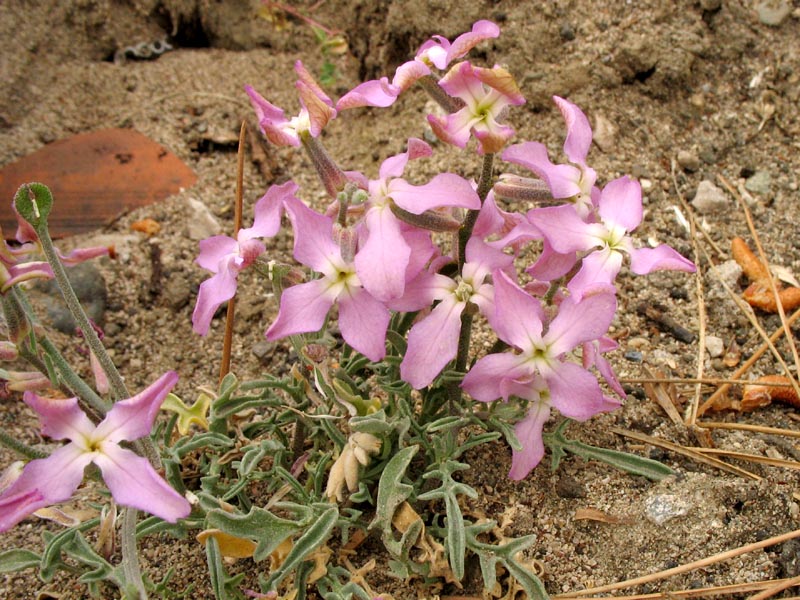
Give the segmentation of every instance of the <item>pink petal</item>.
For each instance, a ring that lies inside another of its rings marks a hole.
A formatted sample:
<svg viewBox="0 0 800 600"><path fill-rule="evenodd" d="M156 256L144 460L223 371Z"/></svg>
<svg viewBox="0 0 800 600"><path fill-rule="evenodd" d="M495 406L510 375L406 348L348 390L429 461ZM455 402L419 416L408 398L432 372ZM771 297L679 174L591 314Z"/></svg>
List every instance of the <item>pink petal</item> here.
<svg viewBox="0 0 800 600"><path fill-rule="evenodd" d="M238 271L232 268L222 268L219 272L201 283L194 311L192 316L193 330L200 335L206 335L214 315L220 306L234 296L237 288L237 277ZM233 262L232 258L229 263Z"/></svg>
<svg viewBox="0 0 800 600"><path fill-rule="evenodd" d="M582 301L576 302L571 298L565 299L559 307L558 313L551 323L544 339L549 348L552 356L557 357L572 350L582 343L600 338L608 330L616 311L616 297L610 293L603 293L584 297Z"/></svg>
<svg viewBox="0 0 800 600"><path fill-rule="evenodd" d="M100 247L78 248L73 250L66 255L57 250L60 260L67 266L73 266L82 262L101 256L108 256L111 252L112 248L105 246L98 246Z"/></svg>
<svg viewBox="0 0 800 600"><path fill-rule="evenodd" d="M472 67L472 75L478 80L502 96L502 104L510 104L516 106L524 105L526 101L519 88L513 76L509 71L502 67L496 65L491 68Z"/></svg>
<svg viewBox="0 0 800 600"><path fill-rule="evenodd" d="M390 317L389 310L380 302L363 289L357 289L349 296L342 296L339 300L339 327L343 338L349 345L374 362L381 360L385 354L385 339Z"/></svg>
<svg viewBox="0 0 800 600"><path fill-rule="evenodd" d="M191 506L187 500L177 492L163 479L157 473L146 459L111 442L104 442L94 459L95 464L100 468L104 480L116 502L125 506L130 506L147 512L173 523L179 519L188 516L191 511Z"/></svg>
<svg viewBox="0 0 800 600"><path fill-rule="evenodd" d="M441 371L456 355L462 314L466 303L457 301L450 295L437 305L428 316L415 324L409 332L407 352L400 366L401 378L417 390L429 385Z"/></svg>
<svg viewBox="0 0 800 600"><path fill-rule="evenodd" d="M0 292L5 292L16 284L34 279L51 279L54 277L52 269L48 263L43 261L23 263L9 267L5 273L1 273L5 268L0 263L0 276L2 276L2 287L0 287Z"/></svg>
<svg viewBox="0 0 800 600"><path fill-rule="evenodd" d="M385 76L378 80L373 80L367 81L358 85L340 98L336 105L337 112L358 107L370 106L375 107L387 107L392 105L397 99L402 90L399 86L389 82Z"/></svg>
<svg viewBox="0 0 800 600"><path fill-rule="evenodd" d="M502 398L507 401L512 388L503 384L507 380L517 380L531 375L531 367L525 365L525 359L511 352L505 352L486 355L478 360L470 369L463 379L461 386L468 394L478 401L489 402Z"/></svg>
<svg viewBox="0 0 800 600"><path fill-rule="evenodd" d="M597 291L613 289L613 283L622 266L623 256L621 252L606 248L591 253L583 258L582 266L578 272L570 281L567 286L575 300L580 300L583 296L592 291Z"/></svg>
<svg viewBox="0 0 800 600"><path fill-rule="evenodd" d="M280 146L284 145L299 146L300 141L296 134L293 135L286 132L282 127L288 124L289 122L285 115L283 110L270 103L250 86L246 85L245 90L249 97L256 114L261 130L270 141L276 145Z"/></svg>
<svg viewBox="0 0 800 600"><path fill-rule="evenodd" d="M477 211L481 206L480 199L469 181L453 173L442 173L435 176L431 181L426 184L415 186L401 179L394 179L389 184L389 195L399 207L414 214L421 214L427 210L445 207L460 207Z"/></svg>
<svg viewBox="0 0 800 600"><path fill-rule="evenodd" d="M292 222L295 235L294 246L294 257L303 264L311 267L318 272L329 274L333 263L341 262L341 255L339 247L332 239L332 219L314 211L301 202L294 202L285 206Z"/></svg>
<svg viewBox="0 0 800 600"><path fill-rule="evenodd" d="M278 316L266 332L267 339L274 340L294 334L320 331L334 300L326 291L326 282L323 278L287 288L282 292Z"/></svg>
<svg viewBox="0 0 800 600"><path fill-rule="evenodd" d="M494 329L500 339L521 350L526 350L541 341L543 328L544 312L539 301L528 294L523 290L505 273L499 270L494 272L494 291L495 315L491 322Z"/></svg>
<svg viewBox="0 0 800 600"><path fill-rule="evenodd" d="M598 238L606 231L604 226L597 224L589 224L583 221L571 204L534 209L528 213L528 218L543 234L555 251L561 254L566 254L592 249L598 242Z"/></svg>
<svg viewBox="0 0 800 600"><path fill-rule="evenodd" d="M498 124L493 120L489 120L485 123L482 123L475 126L472 131L479 143L479 154L495 154L501 151L509 140L515 135L515 131L512 127Z"/></svg>
<svg viewBox="0 0 800 600"><path fill-rule="evenodd" d="M524 217L518 214L501 210L497 205L494 192L491 189L481 209L473 231L473 235L484 238L486 238L494 234L509 234L516 227L523 223ZM510 241L500 246L503 247L515 243Z"/></svg>
<svg viewBox="0 0 800 600"><path fill-rule="evenodd" d="M593 375L574 363L562 362L557 365L548 373L544 375L549 389L552 404L564 416L578 420L583 421L605 410L607 405L599 384Z"/></svg>
<svg viewBox="0 0 800 600"><path fill-rule="evenodd" d="M409 160L413 160L424 157L430 157L432 154L432 150L429 144L417 138L409 138L407 144L407 151L390 157L383 161L379 171L379 179L384 180L402 176L405 168Z"/></svg>
<svg viewBox="0 0 800 600"><path fill-rule="evenodd" d="M606 224L622 226L627 231L632 231L638 227L642 220L643 214L640 184L625 175L608 183L603 189L599 201L598 213Z"/></svg>
<svg viewBox="0 0 800 600"><path fill-rule="evenodd" d="M0 531L5 531L33 512L45 506L69 500L82 481L85 467L91 462L91 454L84 451L75 444L71 443L57 449L47 458L34 460L25 465L23 472L15 482L0 495Z"/></svg>
<svg viewBox="0 0 800 600"><path fill-rule="evenodd" d="M571 270L577 261L577 254L573 252L563 254L555 251L546 239L543 243L542 250L536 263L526 268L526 272L532 277L540 281L545 281L549 282L564 276Z"/></svg>
<svg viewBox="0 0 800 600"><path fill-rule="evenodd" d="M77 398L55 399L41 397L33 392L27 391L23 396L23 400L39 415L42 434L56 440L68 439L74 441L83 439L92 434L95 428L93 423L79 406Z"/></svg>
<svg viewBox="0 0 800 600"><path fill-rule="evenodd" d="M466 109L462 109L457 112L450 114L444 117L438 117L434 115L428 115L427 119L431 128L436 136L443 141L461 148L465 148L470 136L470 132L475 120Z"/></svg>
<svg viewBox="0 0 800 600"><path fill-rule="evenodd" d="M132 441L149 435L152 429L154 421L165 398L178 381L178 374L174 371L168 371L152 384L139 393L127 399L116 402L93 434L93 439L101 439L115 443L125 440Z"/></svg>
<svg viewBox="0 0 800 600"><path fill-rule="evenodd" d="M294 64L295 71L298 75L298 79L308 91L314 94L318 99L331 108L333 107L333 102L319 85L313 77L303 65L302 61L298 60Z"/></svg>
<svg viewBox="0 0 800 600"><path fill-rule="evenodd" d="M388 206L368 210L364 220L368 231L366 241L362 244L354 260L355 268L362 285L372 296L383 302L400 297L404 291L406 276L406 269L410 260L411 250L402 235L400 225Z"/></svg>
<svg viewBox="0 0 800 600"><path fill-rule="evenodd" d="M574 104L555 95L553 99L557 105L566 123L567 129L567 134L564 145L564 151L571 162L580 165L585 165L585 160L588 154L592 140L592 130L589 121L583 112Z"/></svg>
<svg viewBox="0 0 800 600"><path fill-rule="evenodd" d="M436 65L438 68L443 69L454 60L464 56L475 46L482 41L491 38L495 38L499 36L500 30L496 24L487 20L480 20L474 24L471 31L460 35L455 39L447 50L444 65Z"/></svg>
<svg viewBox="0 0 800 600"><path fill-rule="evenodd" d="M400 312L416 312L431 305L434 300L440 279L452 281L447 277L425 271L422 271L414 278L407 281L405 287L403 296L392 300L386 303L390 309Z"/></svg>
<svg viewBox="0 0 800 600"><path fill-rule="evenodd" d="M526 167L547 183L554 198L559 199L570 198L582 193L581 182L582 174L580 169L572 165L561 164L557 165L552 163L548 156L546 147L538 142L524 142L507 147L501 156L503 160Z"/></svg>
<svg viewBox="0 0 800 600"><path fill-rule="evenodd" d="M515 425L515 434L522 446L522 451L512 450L512 466L508 477L514 480L522 480L541 462L545 451L542 436L543 427L550 415L550 406L542 401L537 401L532 404L526 417Z"/></svg>
<svg viewBox="0 0 800 600"><path fill-rule="evenodd" d="M392 86L396 87L403 91L407 89L419 79L430 74L430 68L420 60L412 60L401 65L396 70L392 82Z"/></svg>
<svg viewBox="0 0 800 600"><path fill-rule="evenodd" d="M272 185L257 202L254 208L254 221L252 227L240 231L238 236L247 238L266 237L274 237L280 229L285 203L293 200L299 202L295 196L298 189L298 185L291 180L281 185Z"/></svg>
<svg viewBox="0 0 800 600"><path fill-rule="evenodd" d="M221 262L232 254L238 253L238 241L228 236L218 235L200 241L199 246L200 250L195 262L201 267L216 274L219 271Z"/></svg>
<svg viewBox="0 0 800 600"><path fill-rule="evenodd" d="M336 117L337 111L330 104L330 100L325 95L325 99L321 98L303 81L297 81L295 85L299 94L301 104L308 114L309 120L309 131L312 137L318 137L329 121Z"/></svg>
<svg viewBox="0 0 800 600"><path fill-rule="evenodd" d="M646 248L634 249L630 251L631 261L630 270L637 275L643 275L658 270L675 270L687 272L695 272L696 268L694 264L668 245L662 244L654 248Z"/></svg>

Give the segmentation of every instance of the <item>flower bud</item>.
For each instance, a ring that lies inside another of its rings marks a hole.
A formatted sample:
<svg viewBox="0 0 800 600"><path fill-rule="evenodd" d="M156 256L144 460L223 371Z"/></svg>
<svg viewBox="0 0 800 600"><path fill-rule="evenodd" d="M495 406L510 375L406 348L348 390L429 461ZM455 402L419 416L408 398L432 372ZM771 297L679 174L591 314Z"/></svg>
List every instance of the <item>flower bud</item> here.
<svg viewBox="0 0 800 600"><path fill-rule="evenodd" d="M339 246L342 258L346 263L352 263L357 249L358 237L356 233L353 229L340 225L338 222L333 224L332 238Z"/></svg>
<svg viewBox="0 0 800 600"><path fill-rule="evenodd" d="M392 213L400 220L409 224L429 231L440 232L450 232L458 230L461 226L462 222L451 215L434 210L428 210L420 214L415 214L398 207L393 201L390 206Z"/></svg>
<svg viewBox="0 0 800 600"><path fill-rule="evenodd" d="M338 193L343 190L349 181L344 173L334 161L322 144L317 138L311 136L310 132L301 132L301 140L326 190L331 197L336 198Z"/></svg>
<svg viewBox="0 0 800 600"><path fill-rule="evenodd" d="M522 177L510 174L502 174L494 186L495 198L506 200L539 203L546 203L554 201L553 197L548 185L543 181L538 179Z"/></svg>

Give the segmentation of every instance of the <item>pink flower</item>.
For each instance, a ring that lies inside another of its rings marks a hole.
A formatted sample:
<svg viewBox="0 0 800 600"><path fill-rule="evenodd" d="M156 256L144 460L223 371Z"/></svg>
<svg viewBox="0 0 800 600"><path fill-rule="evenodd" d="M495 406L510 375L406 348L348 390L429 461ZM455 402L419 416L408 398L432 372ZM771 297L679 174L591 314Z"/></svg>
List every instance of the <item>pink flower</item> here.
<svg viewBox="0 0 800 600"><path fill-rule="evenodd" d="M315 332L321 329L332 306L337 302L339 309L339 327L345 342L375 362L385 356L385 339L390 316L388 309L365 289L361 283L352 258L346 259L340 247L332 238L333 222L329 217L317 213L298 201L287 205L287 212L292 222L295 234L294 255L297 260L321 274L318 279L287 288L282 292L278 316L266 333L267 339L272 340L301 333Z"/></svg>
<svg viewBox="0 0 800 600"><path fill-rule="evenodd" d="M336 111L331 100L324 92L305 68L300 60L294 65L299 78L296 84L302 109L299 114L291 119L286 118L283 110L270 103L250 86L246 84L245 89L256 112L261 130L270 142L278 146L299 146L301 142L300 136L305 133L316 139L328 122L336 116Z"/></svg>
<svg viewBox="0 0 800 600"><path fill-rule="evenodd" d="M477 139L480 153L495 153L500 151L506 143L515 134L512 127L498 123L509 105L518 106L524 104L525 100L510 73L498 65L491 69L475 67L468 62L463 62L453 67L438 84L451 96L458 98L464 102L463 108L445 117L428 116L428 120L435 134L445 142L464 148L472 133Z"/></svg>
<svg viewBox="0 0 800 600"><path fill-rule="evenodd" d="M495 313L491 323L499 338L513 348L507 352L487 355L477 361L464 378L462 388L478 401L488 402L501 398L508 400L512 395L532 402L531 410L527 418L518 424L517 434L523 447L522 451L514 454L514 462L510 476L521 480L542 458L541 428L548 417L551 404L567 417L584 420L614 405L605 398L599 384L593 375L578 365L565 359L566 355L581 344L600 338L609 327L616 309L615 296L610 293L601 293L585 297L580 303L567 298L559 305L557 314L545 329L545 312L539 301L525 292L504 272L496 271L494 275L494 297Z"/></svg>
<svg viewBox="0 0 800 600"><path fill-rule="evenodd" d="M592 287L612 285L621 267L624 253L631 256L631 271L637 274L646 274L656 270L675 270L694 272L695 268L693 263L665 244L652 248L635 248L629 233L638 227L643 217L640 184L625 176L609 182L600 194L597 212L601 222L587 223L579 217L573 206L569 205L536 209L531 212L530 220L543 234L555 251L560 253L589 252L583 259L581 268L566 286L577 300Z"/></svg>
<svg viewBox="0 0 800 600"><path fill-rule="evenodd" d="M550 161L546 147L538 142L525 142L511 146L503 152L502 159L506 161L521 165L531 170L547 183L555 199L569 199L576 207L580 215L585 218L593 204L592 199L598 190L594 186L597 176L595 171L585 163L592 141L592 129L585 115L576 105L555 95L553 99L561 112L567 126L567 134L564 145L564 151L571 164L554 164Z"/></svg>
<svg viewBox="0 0 800 600"><path fill-rule="evenodd" d="M411 239L415 229L408 227L393 214L392 209L393 204L414 215L419 215L426 211L444 207L459 207L469 209L480 209L480 200L470 182L453 173L443 173L436 176L427 184L415 186L400 178L409 160L432 155L431 147L421 140L410 138L408 144L408 151L386 159L381 166L378 179L368 182L369 198L362 223L362 242L355 260L356 271L364 288L377 299L384 302L398 298L403 294L406 280L415 277L424 265L418 260L412 260L412 251L424 252L417 239ZM408 271L411 264L414 268Z"/></svg>
<svg viewBox="0 0 800 600"><path fill-rule="evenodd" d="M426 317L416 323L409 332L407 352L401 364L400 371L402 379L416 389L429 385L457 353L462 314L470 304L475 305L482 314L489 318L494 309L493 300L493 289L490 278L492 270L510 268L514 258L488 246L477 237L473 237L468 243L466 249L466 259L461 276L455 279L439 274L429 274L409 286L408 292L401 302L409 303L413 300L419 300L416 309L429 305L435 300L440 301Z"/></svg>
<svg viewBox="0 0 800 600"><path fill-rule="evenodd" d="M122 505L144 510L170 522L186 517L191 509L189 502L174 490L155 470L146 459L121 446L121 441L132 441L150 434L157 413L165 397L178 380L177 373L170 371L138 395L116 403L100 423L96 426L79 407L77 398L59 399L42 398L32 392L25 392L24 401L40 415L43 434L57 440L66 439L71 441L53 452L49 457L30 461L24 468L21 474L0 496L0 531L7 530L41 507L69 500L82 481L85 469L91 462L98 467L115 501Z"/></svg>
<svg viewBox="0 0 800 600"><path fill-rule="evenodd" d="M431 73L431 66L444 71L453 60L460 59L481 41L499 36L500 31L498 25L482 19L474 24L471 31L460 35L451 43L444 37L437 35L425 42L419 49L414 59L402 64L396 71L390 84L387 77L362 83L340 98L336 105L338 111L364 106L387 107L393 104L401 92L406 90L419 79Z"/></svg>
<svg viewBox="0 0 800 600"><path fill-rule="evenodd" d="M239 231L236 239L222 235L214 236L200 242L200 253L196 261L202 267L215 274L201 284L192 318L194 331L201 335L207 333L214 314L219 307L235 295L239 272L251 265L265 250L264 244L256 238L273 237L279 230L281 217L285 205L291 201L300 202L294 195L298 188L294 182L290 181L281 185L270 187L262 198L255 205L253 226Z"/></svg>

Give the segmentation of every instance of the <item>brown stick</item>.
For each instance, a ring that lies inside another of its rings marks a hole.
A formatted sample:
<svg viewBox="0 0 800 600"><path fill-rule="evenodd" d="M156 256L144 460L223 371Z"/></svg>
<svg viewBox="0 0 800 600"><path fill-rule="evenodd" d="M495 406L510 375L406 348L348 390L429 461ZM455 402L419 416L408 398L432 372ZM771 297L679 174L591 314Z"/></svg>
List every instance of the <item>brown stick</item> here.
<svg viewBox="0 0 800 600"><path fill-rule="evenodd" d="M243 187L244 151L246 131L246 122L243 120L240 130L237 157L237 170L236 191L234 209L234 231L233 238L237 237L242 224ZM225 328L219 380L221 382L230 371L233 329L235 314L235 294L228 302L226 316Z"/></svg>

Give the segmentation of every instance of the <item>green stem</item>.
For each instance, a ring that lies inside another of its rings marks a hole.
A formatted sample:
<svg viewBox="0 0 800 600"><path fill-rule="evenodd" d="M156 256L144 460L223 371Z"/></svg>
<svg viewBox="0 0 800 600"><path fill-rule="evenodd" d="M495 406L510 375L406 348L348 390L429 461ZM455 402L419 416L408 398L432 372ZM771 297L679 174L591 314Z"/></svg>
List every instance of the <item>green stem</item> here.
<svg viewBox="0 0 800 600"><path fill-rule="evenodd" d="M471 236L481 210L479 209L469 211L465 220L458 234L458 268L460 274L465 261L465 252L466 246ZM477 192L482 207L493 183L493 164L495 154L488 153L483 156L483 160L481 172L478 184Z"/></svg>
<svg viewBox="0 0 800 600"><path fill-rule="evenodd" d="M105 416L110 408L109 404L104 400L87 384L76 374L60 352L52 343L48 338L39 338L38 343L53 363L58 372L59 377L70 392L80 398L102 417ZM21 355L30 360L25 354L25 351L21 351Z"/></svg>
<svg viewBox="0 0 800 600"><path fill-rule="evenodd" d="M458 98L448 95L433 76L427 75L417 80L417 84L424 89L427 94L444 110L449 113L453 113L458 111L464 106L464 102Z"/></svg>
<svg viewBox="0 0 800 600"><path fill-rule="evenodd" d="M38 227L37 231L45 257L50 265L59 288L69 310L79 327L90 349L95 355L108 378L115 401L130 397L122 378L106 351L96 332L92 326L75 293L69 281L65 270L57 254L51 238L46 227Z"/></svg>
<svg viewBox="0 0 800 600"><path fill-rule="evenodd" d="M138 557L136 543L136 525L138 517L138 510L129 507L124 509L124 512L120 534L121 538L122 566L125 577L126 584L134 587L140 600L147 600L147 595L142 578Z"/></svg>
<svg viewBox="0 0 800 600"><path fill-rule="evenodd" d="M23 457L31 460L45 458L50 455L45 452L38 450L19 441L9 435L2 429L0 429L0 444L10 449Z"/></svg>

